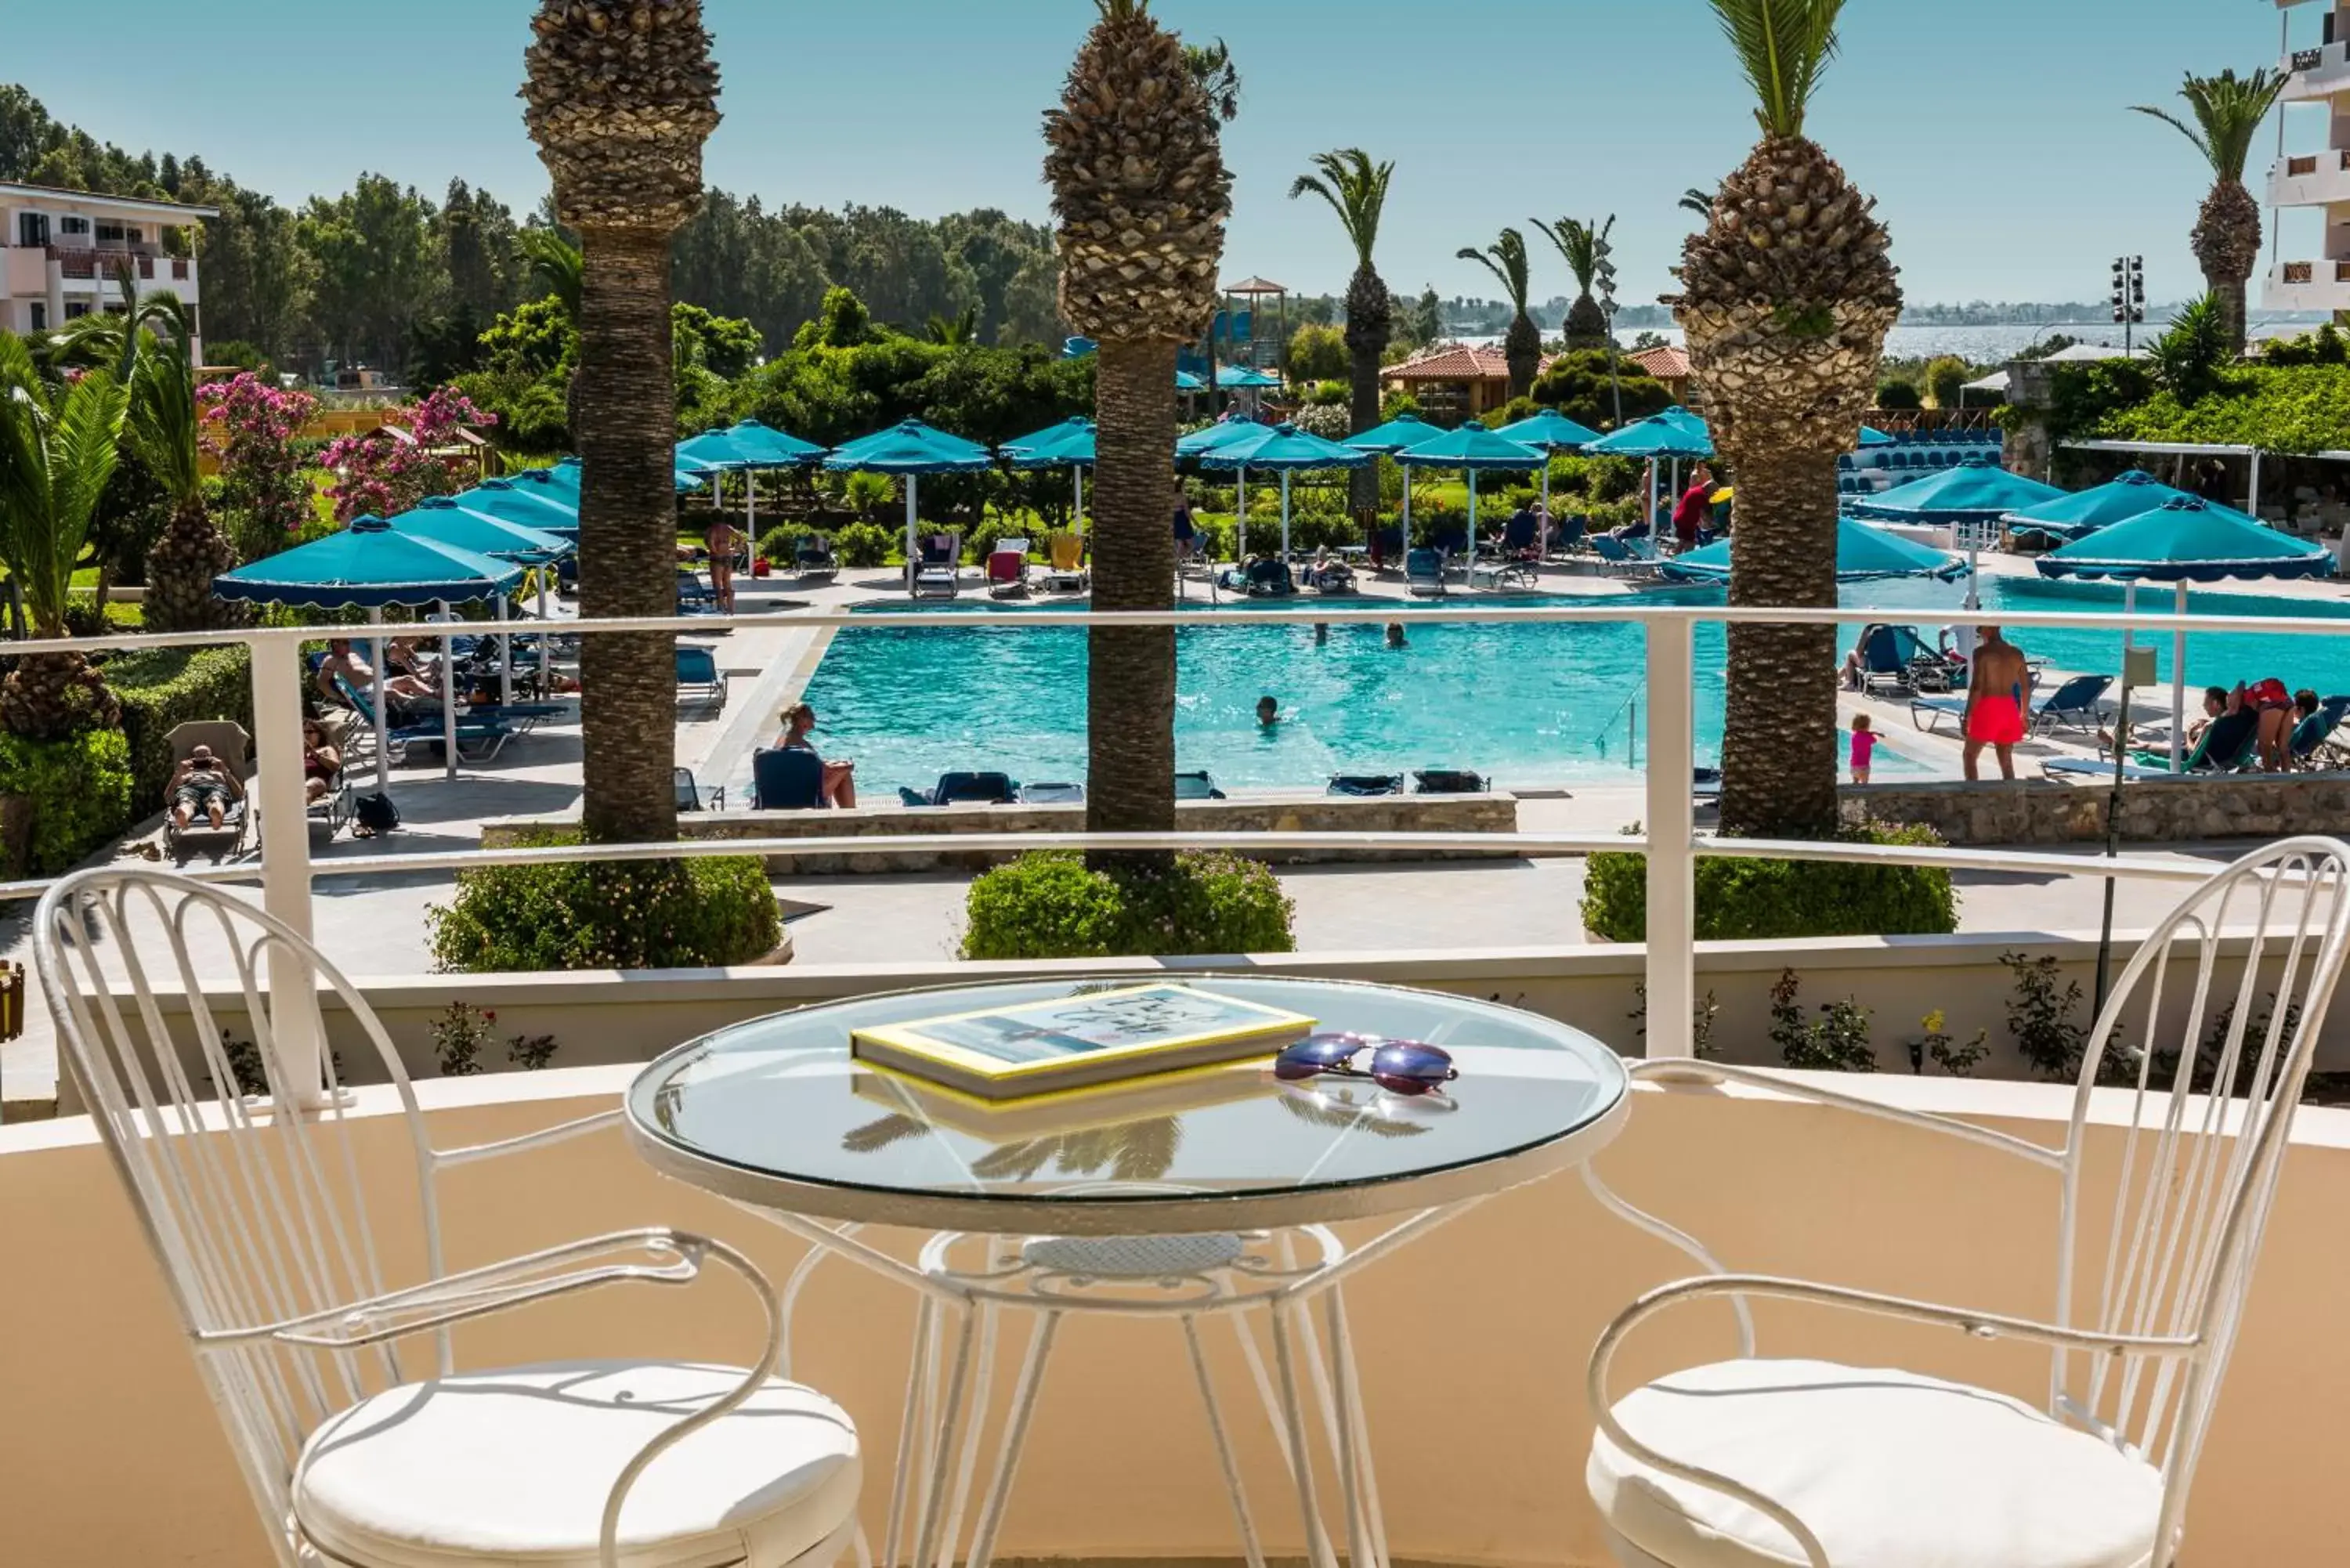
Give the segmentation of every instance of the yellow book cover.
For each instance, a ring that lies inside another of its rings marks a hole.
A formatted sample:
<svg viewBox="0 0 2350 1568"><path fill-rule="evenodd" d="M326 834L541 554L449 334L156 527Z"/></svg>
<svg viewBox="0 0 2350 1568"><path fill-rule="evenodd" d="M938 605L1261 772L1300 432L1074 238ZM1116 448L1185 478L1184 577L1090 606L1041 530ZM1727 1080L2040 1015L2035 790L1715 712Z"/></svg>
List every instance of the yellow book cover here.
<svg viewBox="0 0 2350 1568"><path fill-rule="evenodd" d="M992 1101L1058 1092L1274 1053L1314 1031L1315 1019L1180 984L1153 982L853 1032L853 1056Z"/></svg>

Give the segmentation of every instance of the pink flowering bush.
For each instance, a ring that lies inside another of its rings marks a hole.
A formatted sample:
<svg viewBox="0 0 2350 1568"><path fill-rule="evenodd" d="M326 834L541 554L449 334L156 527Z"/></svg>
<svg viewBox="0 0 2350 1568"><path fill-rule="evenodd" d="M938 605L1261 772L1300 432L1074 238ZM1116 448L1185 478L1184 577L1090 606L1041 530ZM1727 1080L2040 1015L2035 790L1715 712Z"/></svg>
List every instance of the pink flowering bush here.
<svg viewBox="0 0 2350 1568"><path fill-rule="evenodd" d="M387 421L384 432L339 438L328 447L322 461L336 479L328 491L338 522L369 514L390 517L411 509L424 497L456 493L471 478L475 465L469 456L450 453L459 443L457 431L494 426L497 416L480 410L454 387L443 387Z"/></svg>
<svg viewBox="0 0 2350 1568"><path fill-rule="evenodd" d="M228 531L241 560L248 562L286 547L312 518L310 491L297 441L318 409L317 400L305 392L285 390L247 371L229 380L209 382L198 389L201 449L221 464Z"/></svg>

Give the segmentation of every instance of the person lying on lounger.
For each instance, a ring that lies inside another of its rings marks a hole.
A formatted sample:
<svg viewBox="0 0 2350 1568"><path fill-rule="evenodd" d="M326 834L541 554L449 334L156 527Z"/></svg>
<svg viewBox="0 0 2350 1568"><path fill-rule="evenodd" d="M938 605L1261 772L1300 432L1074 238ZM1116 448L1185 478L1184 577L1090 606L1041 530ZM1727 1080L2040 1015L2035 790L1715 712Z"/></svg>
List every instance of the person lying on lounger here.
<svg viewBox="0 0 2350 1568"><path fill-rule="evenodd" d="M857 806L854 762L824 760L819 756L822 768L821 797L826 806L837 809L852 809ZM814 708L804 702L785 711L785 731L778 742L779 749L801 750L816 755L816 750L808 738L816 720Z"/></svg>
<svg viewBox="0 0 2350 1568"><path fill-rule="evenodd" d="M375 700L376 672L347 638L329 640L328 650L319 667L317 678L319 692L331 699L338 699L335 679L338 675L365 699ZM415 674L395 674L383 683L383 692L394 704L433 700L436 694L429 681Z"/></svg>
<svg viewBox="0 0 2350 1568"><path fill-rule="evenodd" d="M212 828L223 828L230 805L243 797L243 788L231 771L217 758L208 745L198 744L176 768L166 791L174 826L185 830L198 815L203 815Z"/></svg>

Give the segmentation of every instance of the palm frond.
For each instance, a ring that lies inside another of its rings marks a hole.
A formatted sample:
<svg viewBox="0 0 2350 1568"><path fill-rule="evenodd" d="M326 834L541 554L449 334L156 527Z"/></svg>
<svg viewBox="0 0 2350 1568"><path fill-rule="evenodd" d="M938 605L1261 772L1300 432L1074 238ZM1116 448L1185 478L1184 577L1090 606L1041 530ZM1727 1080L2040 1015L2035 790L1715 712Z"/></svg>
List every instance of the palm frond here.
<svg viewBox="0 0 2350 1568"><path fill-rule="evenodd" d="M584 263L580 250L565 241L553 228L535 227L523 229L516 236L516 254L526 267L542 297L552 296L558 300L568 317L575 322L579 317Z"/></svg>
<svg viewBox="0 0 2350 1568"><path fill-rule="evenodd" d="M1589 223L1564 217L1554 226L1537 219L1532 220L1536 229L1551 241L1569 267L1583 293L1589 294L1597 271L1605 242L1616 220L1612 215L1603 223Z"/></svg>
<svg viewBox="0 0 2350 1568"><path fill-rule="evenodd" d="M1292 201L1309 193L1321 197L1336 213L1355 248L1360 268L1373 269L1376 244L1395 167L1392 161L1376 164L1362 148L1348 148L1315 155L1312 161L1319 174L1300 175L1289 190Z"/></svg>
<svg viewBox="0 0 2350 1568"><path fill-rule="evenodd" d="M1229 46L1220 37L1209 46L1182 45L1185 67L1217 108L1220 119L1227 123L1235 119L1240 110L1242 81ZM1147 0L1130 0L1130 14L1139 14L1147 8ZM1105 0L1105 13L1107 16L1108 0Z"/></svg>
<svg viewBox="0 0 2350 1568"><path fill-rule="evenodd" d="M1838 51L1836 24L1846 0L1709 0L1757 99L1756 119L1767 135L1790 138L1803 135L1807 108L1827 67Z"/></svg>
<svg viewBox="0 0 2350 1568"><path fill-rule="evenodd" d="M1684 192L1678 203L1679 208L1710 220L1717 192L1692 186Z"/></svg>
<svg viewBox="0 0 2350 1568"><path fill-rule="evenodd" d="M26 573L23 585L26 602L39 635L55 636L62 631L72 575L88 539L90 520L119 461L120 441L130 391L106 371L86 374L68 393L57 412L47 443L47 518L29 518L21 544Z"/></svg>
<svg viewBox="0 0 2350 1568"><path fill-rule="evenodd" d="M2290 78L2261 68L2241 78L2231 68L2212 77L2186 76L2179 92L2189 107L2186 119L2160 107L2131 106L2133 111L2151 117L2178 130L2210 163L2217 180L2241 181L2258 130L2277 105Z"/></svg>

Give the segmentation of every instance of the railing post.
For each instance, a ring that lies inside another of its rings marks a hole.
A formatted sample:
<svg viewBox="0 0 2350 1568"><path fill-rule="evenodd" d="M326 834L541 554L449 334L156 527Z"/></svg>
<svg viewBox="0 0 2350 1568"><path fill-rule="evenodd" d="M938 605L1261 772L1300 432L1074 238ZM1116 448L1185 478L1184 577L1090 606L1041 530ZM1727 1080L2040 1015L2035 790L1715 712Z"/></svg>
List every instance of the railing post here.
<svg viewBox="0 0 2350 1568"><path fill-rule="evenodd" d="M312 939L311 872L303 753L300 643L290 638L264 638L250 643L257 767L253 799L247 803L262 833L263 909L308 940ZM316 979L306 964L273 946L267 954L273 1030L284 1081L296 1085L298 1103L307 1107L323 1104L323 1024L316 1002Z"/></svg>
<svg viewBox="0 0 2350 1568"><path fill-rule="evenodd" d="M1685 1056L1692 1054L1695 1001L1693 854L1693 634L1690 621L1677 617L1647 621L1648 739L1646 826L1646 1047L1648 1056Z"/></svg>

